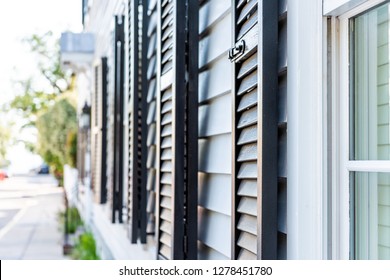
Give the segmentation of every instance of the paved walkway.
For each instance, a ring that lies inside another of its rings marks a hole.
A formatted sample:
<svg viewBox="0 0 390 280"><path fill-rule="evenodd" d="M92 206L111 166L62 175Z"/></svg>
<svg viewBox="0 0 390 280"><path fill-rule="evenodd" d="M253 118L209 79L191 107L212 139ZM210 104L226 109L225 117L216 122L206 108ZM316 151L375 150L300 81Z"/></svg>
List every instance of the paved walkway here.
<svg viewBox="0 0 390 280"><path fill-rule="evenodd" d="M25 259L29 260L38 259L67 259L62 254L62 243L63 237L60 231L57 216L64 206L63 199L63 189L56 186L56 182L51 176L45 175L37 176L15 177L0 182L0 259L7 259L16 260Z"/></svg>

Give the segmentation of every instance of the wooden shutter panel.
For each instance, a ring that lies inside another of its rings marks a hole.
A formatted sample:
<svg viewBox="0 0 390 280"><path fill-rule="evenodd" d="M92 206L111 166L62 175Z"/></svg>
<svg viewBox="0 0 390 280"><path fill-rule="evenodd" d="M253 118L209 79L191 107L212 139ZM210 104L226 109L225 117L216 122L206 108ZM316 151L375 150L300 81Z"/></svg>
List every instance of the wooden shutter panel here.
<svg viewBox="0 0 390 280"><path fill-rule="evenodd" d="M134 0L128 0L128 36L129 40L128 49L129 90L128 103L128 146L129 153L128 172L128 208L129 236L132 243L136 243L139 237L141 243L146 243L146 192L147 174L146 170L147 152L146 142L147 138L146 115L146 96L145 71L143 61L141 57L144 46L142 38L145 27L142 20L145 19L146 11L142 1Z"/></svg>
<svg viewBox="0 0 390 280"><path fill-rule="evenodd" d="M157 72L157 133L158 137L157 152L158 159L157 170L157 216L158 220L157 237L158 244L157 249L158 259L177 259L196 258L196 233L194 238L193 231L196 227L196 219L197 183L197 102L194 102L194 93L197 101L197 44L189 48L189 42L195 38L195 29L197 37L197 20L190 22L188 16L198 1L163 0L158 2L158 7ZM189 63L191 57L196 63ZM194 134L188 134L190 127ZM191 150L191 164L188 158ZM191 28L194 23L196 28ZM195 52L195 57L190 56ZM197 15L198 11L192 11Z"/></svg>
<svg viewBox="0 0 390 280"><path fill-rule="evenodd" d="M98 73L99 69L98 66L95 66L94 71L94 83L93 92L91 96L91 187L94 193L96 201L99 201L100 191L100 177L99 179L100 167L99 168L100 163L99 159L101 156L101 144L99 140L99 105L100 103L98 90L99 78Z"/></svg>
<svg viewBox="0 0 390 280"><path fill-rule="evenodd" d="M99 64L95 68L94 75L95 73L94 81L95 81L93 98L92 99L92 177L92 184L96 203L106 203L106 192L106 140L107 134L106 130L107 120L107 67L107 58L102 58Z"/></svg>
<svg viewBox="0 0 390 280"><path fill-rule="evenodd" d="M150 0L147 7L145 4L145 10L148 14L143 21L145 25L144 28L143 39L146 44L145 48L143 48L143 63L145 74L143 81L146 81L145 89L147 88L146 96L147 100L147 114L146 121L148 129L147 134L147 198L147 234L155 234L156 217L155 213L156 209L156 151L157 147L156 136L156 94L157 90L156 85L156 78L157 32L157 0Z"/></svg>
<svg viewBox="0 0 390 280"><path fill-rule="evenodd" d="M114 167L113 174L113 188L112 192L113 196L112 221L122 223L123 219L122 216L123 208L123 171L124 155L123 151L124 145L124 130L123 128L124 110L123 106L124 102L124 30L124 16L115 16L114 44L113 49L114 47L114 122L113 149L114 153L113 158Z"/></svg>
<svg viewBox="0 0 390 280"><path fill-rule="evenodd" d="M234 87L233 107L235 111L233 118L233 141L234 145L233 158L234 165L233 192L233 251L232 258L237 259L275 259L277 247L276 241L277 233L277 102L278 77L277 64L278 5L276 1L234 0L232 4L233 16L235 21L233 34L234 46L229 52L229 56L233 63Z"/></svg>

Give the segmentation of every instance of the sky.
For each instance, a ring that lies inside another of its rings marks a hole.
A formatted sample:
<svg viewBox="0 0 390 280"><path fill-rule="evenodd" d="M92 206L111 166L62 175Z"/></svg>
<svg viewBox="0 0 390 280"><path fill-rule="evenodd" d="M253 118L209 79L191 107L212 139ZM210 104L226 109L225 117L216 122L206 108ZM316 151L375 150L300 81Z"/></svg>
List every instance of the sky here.
<svg viewBox="0 0 390 280"><path fill-rule="evenodd" d="M36 71L36 63L35 58L29 51L25 43L21 40L34 34L41 34L51 31L59 37L63 31L81 32L82 28L81 21L81 0L0 0L0 106L14 97L18 90L14 83L16 80L25 80L35 75ZM23 144L19 144L9 150L8 157L12 163L10 168L12 173L25 173L41 163L41 159L37 156L32 155L25 150ZM16 116L8 112L0 112L0 118L14 121L20 123ZM33 131L25 131L21 135L18 130L13 132L19 137L25 139L34 139Z"/></svg>

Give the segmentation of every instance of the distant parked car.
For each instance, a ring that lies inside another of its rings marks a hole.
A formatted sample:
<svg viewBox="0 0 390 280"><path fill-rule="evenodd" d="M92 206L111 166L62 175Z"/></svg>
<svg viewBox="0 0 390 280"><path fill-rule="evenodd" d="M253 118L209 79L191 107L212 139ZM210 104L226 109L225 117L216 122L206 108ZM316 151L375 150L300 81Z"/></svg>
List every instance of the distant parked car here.
<svg viewBox="0 0 390 280"><path fill-rule="evenodd" d="M5 170L0 170L0 181L5 179L9 177L7 171Z"/></svg>
<svg viewBox="0 0 390 280"><path fill-rule="evenodd" d="M43 164L38 168L37 173L38 174L49 174L49 166L47 164Z"/></svg>

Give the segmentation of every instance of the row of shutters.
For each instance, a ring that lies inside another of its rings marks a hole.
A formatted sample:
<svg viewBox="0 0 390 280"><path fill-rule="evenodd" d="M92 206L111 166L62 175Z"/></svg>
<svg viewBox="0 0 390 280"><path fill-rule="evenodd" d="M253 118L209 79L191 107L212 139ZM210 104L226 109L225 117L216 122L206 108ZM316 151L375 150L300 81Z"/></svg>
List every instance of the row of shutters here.
<svg viewBox="0 0 390 280"><path fill-rule="evenodd" d="M199 58L199 9L211 3L216 7L224 6L227 1L219 0L200 1L194 0L128 0L127 16L116 16L113 40L113 58L111 64L104 57L95 69L95 88L93 96L92 148L93 166L92 183L97 201L101 203L110 202L112 210L112 222L125 222L128 226L129 238L132 243L147 243L148 235L154 237L157 243L156 254L157 259L197 259L199 255L200 234L198 214L199 136L199 88L198 81L202 68ZM231 80L232 120L232 140L231 249L231 259L276 259L285 256L285 226L283 222L285 203L281 200L286 190L285 165L280 151L284 148L281 138L286 138L286 119L282 119L280 89L287 67L280 69L280 53L281 27L286 16L286 10L281 13L285 1L232 0L230 9L233 20L232 47L224 59L230 58L233 76L226 79L225 83ZM106 86L112 71L112 94ZM226 232L214 232L215 235L226 235ZM124 151L128 152L128 157L124 157Z"/></svg>

